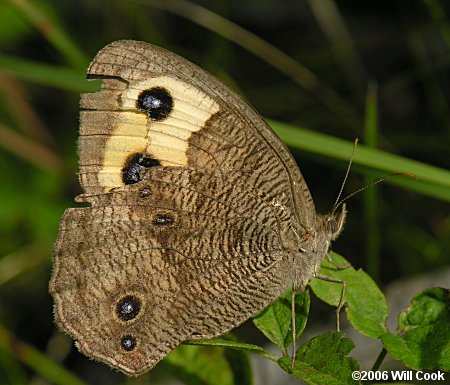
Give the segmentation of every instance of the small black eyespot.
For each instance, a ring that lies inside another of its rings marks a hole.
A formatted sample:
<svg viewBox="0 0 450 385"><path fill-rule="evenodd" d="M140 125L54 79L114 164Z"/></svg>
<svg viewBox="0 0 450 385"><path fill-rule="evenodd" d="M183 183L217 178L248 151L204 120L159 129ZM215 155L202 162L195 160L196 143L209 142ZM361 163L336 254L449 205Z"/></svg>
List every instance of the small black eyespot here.
<svg viewBox="0 0 450 385"><path fill-rule="evenodd" d="M152 194L152 193L149 187L145 187L140 190L140 196L142 197L146 197Z"/></svg>
<svg viewBox="0 0 450 385"><path fill-rule="evenodd" d="M134 350L137 345L137 343L136 338L130 335L126 335L121 338L121 347L126 351L130 351Z"/></svg>
<svg viewBox="0 0 450 385"><path fill-rule="evenodd" d="M127 185L137 183L141 180L140 172L147 168L159 166L161 165L158 160L144 154L138 153L129 156L122 170L122 178L123 182Z"/></svg>
<svg viewBox="0 0 450 385"><path fill-rule="evenodd" d="M116 307L117 315L120 319L124 321L128 321L133 319L139 314L141 307L141 303L139 299L134 296L130 295L124 297L118 302Z"/></svg>
<svg viewBox="0 0 450 385"><path fill-rule="evenodd" d="M158 121L164 120L168 117L171 112L173 108L173 99L168 90L164 88L160 87L155 87L148 90L141 92L136 103L137 108L138 110L147 112L147 113L151 120Z"/></svg>
<svg viewBox="0 0 450 385"><path fill-rule="evenodd" d="M170 215L166 214L157 214L154 219L153 223L157 226L163 227L164 226L168 226L174 223L174 217Z"/></svg>

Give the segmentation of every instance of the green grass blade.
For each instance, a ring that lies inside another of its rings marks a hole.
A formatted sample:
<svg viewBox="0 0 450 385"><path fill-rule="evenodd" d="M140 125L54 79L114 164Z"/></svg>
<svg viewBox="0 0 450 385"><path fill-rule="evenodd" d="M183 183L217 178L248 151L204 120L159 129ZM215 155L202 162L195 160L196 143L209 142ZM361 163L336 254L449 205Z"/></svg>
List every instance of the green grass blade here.
<svg viewBox="0 0 450 385"><path fill-rule="evenodd" d="M310 70L276 47L247 30L213 12L208 9L184 0L167 0L163 2L152 0L140 0L141 3L147 5L174 13L218 34L242 47L291 78L296 83L309 92L313 94L331 111L350 127L355 129L360 126L362 119L356 108L330 86L320 79Z"/></svg>
<svg viewBox="0 0 450 385"><path fill-rule="evenodd" d="M78 92L93 92L99 90L99 81L86 81L84 72L79 71L63 67L57 67L50 65L2 54L0 56L0 69L15 76L19 79L47 86L55 87L64 90Z"/></svg>
<svg viewBox="0 0 450 385"><path fill-rule="evenodd" d="M17 339L6 329L0 324L0 348L6 351L10 354L14 356L17 360L22 362L46 379L55 384L68 385L86 385L86 383L72 374L57 363L48 358L47 356L31 346Z"/></svg>
<svg viewBox="0 0 450 385"><path fill-rule="evenodd" d="M380 205L379 192L379 186L372 185L372 187L363 191L364 210L364 214L366 225L366 240L365 247L366 269L369 275L377 282L379 281L380 267L380 243L379 210ZM377 97L378 95L376 83L370 83L366 97L366 107L364 131L365 141L370 148L378 148L378 112ZM365 184L368 186L374 183L377 180L371 175L365 176Z"/></svg>
<svg viewBox="0 0 450 385"><path fill-rule="evenodd" d="M401 177L391 178L386 182L394 184L419 193L445 201L450 201L450 171L380 150L367 147L359 144L354 160L354 164L366 167L376 176L399 172L408 172L414 174L419 180ZM352 152L353 142L334 137L295 126L271 120L267 121L284 143L290 147L336 159L348 161Z"/></svg>
<svg viewBox="0 0 450 385"><path fill-rule="evenodd" d="M439 27L441 34L444 38L448 48L450 48L450 25L444 7L440 4L438 0L422 0L426 7L427 7L432 19L435 24Z"/></svg>
<svg viewBox="0 0 450 385"><path fill-rule="evenodd" d="M74 42L55 21L50 18L49 15L34 2L27 0L9 0L10 4L14 6L26 20L48 40L59 52L65 59L67 63L75 68L82 69L86 68L89 62L86 56L78 47Z"/></svg>

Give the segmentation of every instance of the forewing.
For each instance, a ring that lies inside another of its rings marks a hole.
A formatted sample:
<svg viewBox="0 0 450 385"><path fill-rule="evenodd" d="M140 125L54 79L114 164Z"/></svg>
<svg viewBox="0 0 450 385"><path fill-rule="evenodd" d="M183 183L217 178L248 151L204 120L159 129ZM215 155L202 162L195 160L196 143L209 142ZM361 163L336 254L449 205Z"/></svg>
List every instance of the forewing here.
<svg viewBox="0 0 450 385"><path fill-rule="evenodd" d="M299 225L310 228L314 223L315 213L313 201L302 175L288 150L258 114L241 98L216 79L195 65L172 53L147 43L123 40L111 43L99 52L88 69L88 77L103 79L102 92L82 95L81 108L82 108L79 150L80 154L80 180L86 194L104 192L124 185L122 171L132 155L144 153L164 166L185 166L218 176L231 182L237 179L244 180L249 189L261 189L271 196L275 201L288 207L297 215ZM145 112L136 110L136 102L143 91L159 87L167 89L173 99L173 107L168 117L158 121L150 119Z"/></svg>

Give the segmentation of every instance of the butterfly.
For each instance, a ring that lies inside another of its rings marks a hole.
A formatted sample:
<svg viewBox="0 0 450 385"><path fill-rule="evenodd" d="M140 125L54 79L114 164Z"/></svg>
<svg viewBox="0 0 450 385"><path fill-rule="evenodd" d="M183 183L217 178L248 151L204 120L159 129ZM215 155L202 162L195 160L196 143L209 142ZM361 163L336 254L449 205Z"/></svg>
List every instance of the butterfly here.
<svg viewBox="0 0 450 385"><path fill-rule="evenodd" d="M80 135L78 145L80 183L84 193L75 199L85 207L69 208L62 217L55 246L50 291L53 297L56 323L73 338L80 351L130 375L137 375L149 370L184 340L213 338L232 329L258 313L290 289L303 290L318 269L330 246L342 229L346 213L344 205L339 213L317 215L309 189L292 155L271 129L250 105L215 78L186 60L161 48L140 41L122 40L111 43L100 51L89 66L87 79L100 79L103 85L98 93L81 94Z"/></svg>

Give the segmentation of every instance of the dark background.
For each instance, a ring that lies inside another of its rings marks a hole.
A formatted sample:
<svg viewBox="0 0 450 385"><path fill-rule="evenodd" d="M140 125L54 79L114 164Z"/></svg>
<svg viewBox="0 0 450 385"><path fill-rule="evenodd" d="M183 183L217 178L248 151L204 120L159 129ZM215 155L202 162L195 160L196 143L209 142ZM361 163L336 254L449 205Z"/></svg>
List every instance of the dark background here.
<svg viewBox="0 0 450 385"><path fill-rule="evenodd" d="M76 148L79 92L85 86L82 79L87 63L99 49L113 40L129 38L147 41L174 51L214 74L245 97L263 116L351 141L358 137L364 142L364 123L366 96L369 84L378 92L378 148L444 169L450 166L450 125L449 102L450 30L448 1L335 1L335 16L326 1L303 0L197 1L188 4L202 6L258 36L306 67L319 79L319 88L330 87L356 112L350 119L338 106L327 106L316 90L307 89L272 65L222 36L223 26L212 23L211 30L197 24L209 20L205 15L194 13L191 20L164 9L179 3L171 0L152 2L153 6L127 1L9 1L0 2L0 346L11 336L65 362L67 367L92 383L123 383L123 377L87 360L71 348L72 342L57 334L52 319L52 303L47 291L51 267L51 252L59 220L65 208L74 206L73 197L81 192L77 180ZM350 260L355 267L364 267L382 287L397 279L440 270L449 266L450 222L448 202L385 183L376 187L375 199L364 192L348 201L349 214L345 230L333 249ZM292 148L320 212L330 210L343 179L347 162ZM24 380L41 381L30 368L19 363L14 356L0 349L0 385L4 373L15 373ZM55 32L61 31L84 56L86 62L68 59L54 43ZM349 193L367 184L371 171L355 164L344 192ZM55 69L55 84L49 84L48 76L41 80L32 63L40 63ZM77 87L66 87L56 77L61 69L80 79ZM25 67L5 65L5 57L17 59ZM319 304L317 314L333 315ZM376 203L371 212L366 203L371 199ZM34 8L39 10L40 19L33 12Z"/></svg>

